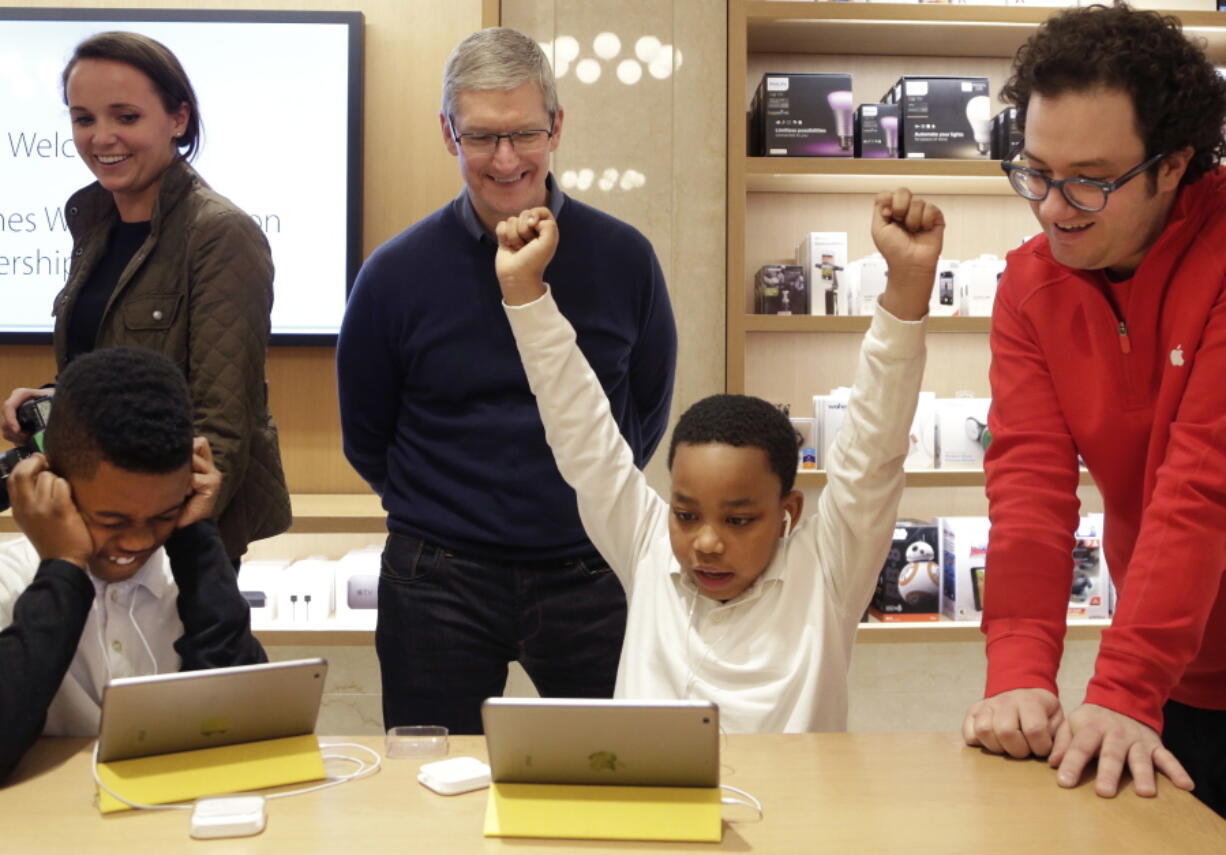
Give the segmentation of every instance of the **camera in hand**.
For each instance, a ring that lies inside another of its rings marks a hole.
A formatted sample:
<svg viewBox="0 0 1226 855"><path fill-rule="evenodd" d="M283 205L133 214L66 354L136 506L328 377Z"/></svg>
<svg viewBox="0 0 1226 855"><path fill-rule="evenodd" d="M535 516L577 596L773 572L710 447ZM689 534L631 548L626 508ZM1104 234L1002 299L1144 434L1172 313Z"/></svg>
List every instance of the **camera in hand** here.
<svg viewBox="0 0 1226 855"><path fill-rule="evenodd" d="M28 400L17 409L17 417L20 428L29 438L27 444L15 447L0 455L0 511L8 510L10 504L7 483L7 479L15 467L25 458L42 451L43 437L50 416L52 399L50 395Z"/></svg>

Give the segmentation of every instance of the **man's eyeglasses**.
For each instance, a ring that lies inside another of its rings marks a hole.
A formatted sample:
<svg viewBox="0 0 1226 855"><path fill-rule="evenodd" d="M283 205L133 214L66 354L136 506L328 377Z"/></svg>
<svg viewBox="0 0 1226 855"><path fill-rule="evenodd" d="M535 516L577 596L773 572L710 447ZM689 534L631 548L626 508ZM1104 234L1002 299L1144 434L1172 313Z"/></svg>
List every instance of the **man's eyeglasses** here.
<svg viewBox="0 0 1226 855"><path fill-rule="evenodd" d="M1084 178L1051 179L1038 171L1010 161L1002 161L1001 166L1007 175L1011 185L1018 194L1031 201L1045 200L1052 188L1058 188L1070 205L1085 212L1094 213L1104 209L1110 195L1136 176L1145 172L1164 158L1165 154L1158 154L1137 165L1115 180L1110 182Z"/></svg>
<svg viewBox="0 0 1226 855"><path fill-rule="evenodd" d="M529 129L507 133L456 133L454 120L449 117L449 123L454 141L469 155L491 155L496 151L502 139L507 139L515 152L522 154L537 153L546 149L553 134L553 120L551 116L551 124L549 129Z"/></svg>

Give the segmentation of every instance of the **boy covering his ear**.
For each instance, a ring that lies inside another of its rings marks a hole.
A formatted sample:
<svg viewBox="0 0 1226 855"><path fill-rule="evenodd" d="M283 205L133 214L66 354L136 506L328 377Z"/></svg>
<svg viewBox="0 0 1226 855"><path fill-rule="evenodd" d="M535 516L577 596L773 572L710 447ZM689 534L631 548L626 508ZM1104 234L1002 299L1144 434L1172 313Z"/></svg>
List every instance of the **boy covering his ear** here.
<svg viewBox="0 0 1226 855"><path fill-rule="evenodd" d="M74 360L59 377L45 443L47 455L36 454L18 464L7 482L14 516L25 537L0 545L0 706L0 780L6 778L39 735L90 736L98 734L102 688L113 678L265 662L265 651L250 632L250 613L211 515L221 478L206 440L192 436L192 413L184 377L167 358L151 351L117 348L96 351Z"/></svg>
<svg viewBox="0 0 1226 855"><path fill-rule="evenodd" d="M873 238L890 265L888 283L866 336L846 419L832 447L818 513L802 521L803 494L794 488L798 448L790 421L767 401L742 395L716 395L695 403L677 422L669 452L671 495L667 501L649 489L610 413L607 398L543 280L560 235L548 208L534 208L499 224L496 268L507 313L558 469L575 490L585 530L625 586L629 614L614 696L625 698L703 698L718 703L723 728L730 732L791 732L846 728L848 668L856 630L890 544L904 480L903 466L924 363L924 321L945 225L939 209L903 190L877 196L872 219Z"/></svg>

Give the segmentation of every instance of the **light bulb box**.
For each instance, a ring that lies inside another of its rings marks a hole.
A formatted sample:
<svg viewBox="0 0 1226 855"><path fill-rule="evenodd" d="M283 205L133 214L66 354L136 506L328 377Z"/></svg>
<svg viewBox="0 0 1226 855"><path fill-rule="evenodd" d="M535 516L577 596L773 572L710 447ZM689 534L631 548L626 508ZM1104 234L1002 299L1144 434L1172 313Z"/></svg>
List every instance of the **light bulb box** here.
<svg viewBox="0 0 1226 855"><path fill-rule="evenodd" d="M941 603L942 613L951 620L976 621L982 618L986 566L990 521L985 517L944 517L937 520L941 531L942 553L942 594Z"/></svg>
<svg viewBox="0 0 1226 855"><path fill-rule="evenodd" d="M898 104L864 104L857 108L855 116L855 143L854 152L856 158L900 158L899 143L900 117Z"/></svg>
<svg viewBox="0 0 1226 855"><path fill-rule="evenodd" d="M852 157L854 152L854 102L852 94L852 75L844 73L766 73L753 95L751 107L752 122L751 153L757 156L826 157Z"/></svg>
<svg viewBox="0 0 1226 855"><path fill-rule="evenodd" d="M806 315L810 313L809 290L803 267L796 265L764 265L755 273L754 294L754 310L756 314L786 315Z"/></svg>
<svg viewBox="0 0 1226 855"><path fill-rule="evenodd" d="M1006 160L1015 149L1019 149L1023 142L1023 134L1017 123L1017 110L1015 106L1008 106L992 118L992 145L991 158L998 160Z"/></svg>
<svg viewBox="0 0 1226 855"><path fill-rule="evenodd" d="M940 620L940 547L939 530L935 523L916 520L899 520L896 525L891 546L879 575L875 592L870 604L869 614L885 622L920 622Z"/></svg>
<svg viewBox="0 0 1226 855"><path fill-rule="evenodd" d="M1110 616L1112 595L1111 581L1102 547L1103 523L1103 514L1099 513L1082 517L1075 537L1073 551L1073 571L1068 612L1069 618L1106 618Z"/></svg>
<svg viewBox="0 0 1226 855"><path fill-rule="evenodd" d="M991 398L938 398L934 403L935 437L934 468L948 470L977 470L983 467L986 433L987 417Z"/></svg>
<svg viewBox="0 0 1226 855"><path fill-rule="evenodd" d="M987 77L903 75L882 99L882 103L897 104L900 110L900 145L902 158L938 158L986 159L990 153L992 108Z"/></svg>
<svg viewBox="0 0 1226 855"><path fill-rule="evenodd" d="M797 249L797 260L804 273L809 289L809 315L847 315L851 313L850 291L843 281L843 273L848 261L848 237L846 232L810 232L803 237Z"/></svg>

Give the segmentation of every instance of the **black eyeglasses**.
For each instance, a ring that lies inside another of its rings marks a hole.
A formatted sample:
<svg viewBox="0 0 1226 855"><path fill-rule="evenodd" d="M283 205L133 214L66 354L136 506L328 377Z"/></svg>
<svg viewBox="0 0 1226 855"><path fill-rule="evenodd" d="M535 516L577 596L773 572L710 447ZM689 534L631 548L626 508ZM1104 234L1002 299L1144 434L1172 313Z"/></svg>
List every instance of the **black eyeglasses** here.
<svg viewBox="0 0 1226 855"><path fill-rule="evenodd" d="M469 155L490 155L496 151L502 139L507 139L515 152L523 154L537 153L545 149L554 134L553 125L552 115L550 129L529 129L507 133L456 133L453 117L448 119L454 141Z"/></svg>
<svg viewBox="0 0 1226 855"><path fill-rule="evenodd" d="M1014 190L1023 197L1031 201L1045 200L1052 188L1058 188L1067 202L1077 209L1091 213L1103 210L1107 204L1109 195L1117 190L1133 178L1145 172L1164 158L1165 154L1158 154L1137 165L1115 180L1110 182L1084 178L1052 179L1034 169L1009 161L1002 161L1001 166Z"/></svg>

